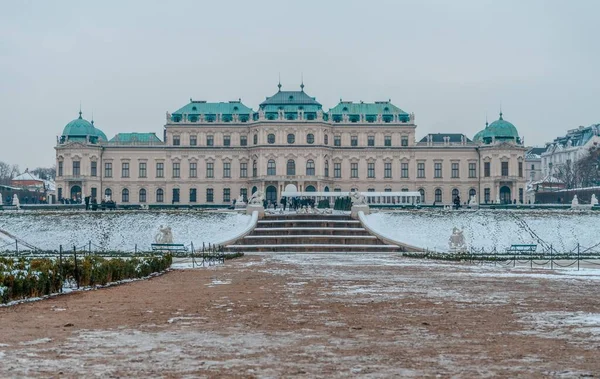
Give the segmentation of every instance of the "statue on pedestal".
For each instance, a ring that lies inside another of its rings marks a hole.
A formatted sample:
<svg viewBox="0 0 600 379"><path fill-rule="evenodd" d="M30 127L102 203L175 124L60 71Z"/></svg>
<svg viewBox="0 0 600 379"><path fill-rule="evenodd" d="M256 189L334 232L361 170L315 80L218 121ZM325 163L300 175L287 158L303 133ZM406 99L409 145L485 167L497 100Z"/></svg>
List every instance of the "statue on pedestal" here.
<svg viewBox="0 0 600 379"><path fill-rule="evenodd" d="M451 251L465 251L466 249L466 244L464 236L462 230L459 229L455 227L454 226L452 234L449 239L449 247Z"/></svg>
<svg viewBox="0 0 600 379"><path fill-rule="evenodd" d="M590 203L592 206L592 207L596 205L598 205L598 201L595 194L592 194Z"/></svg>
<svg viewBox="0 0 600 379"><path fill-rule="evenodd" d="M350 196L352 203L353 206L358 205L363 205L367 204L366 197L360 193L356 191L352 191L354 192L351 192Z"/></svg>
<svg viewBox="0 0 600 379"><path fill-rule="evenodd" d="M173 242L173 236L172 231L170 227L164 227L161 225L159 229L159 231L155 236L155 242L158 244L172 244Z"/></svg>
<svg viewBox="0 0 600 379"><path fill-rule="evenodd" d="M262 191L261 190L257 190L254 194L252 194L248 201L248 204L253 205L263 205L264 200L264 196Z"/></svg>
<svg viewBox="0 0 600 379"><path fill-rule="evenodd" d="M17 210L20 210L20 202L18 197L17 194L14 194L13 197L12 205L15 206L16 206Z"/></svg>
<svg viewBox="0 0 600 379"><path fill-rule="evenodd" d="M571 203L572 206L578 206L579 204L578 198L576 194L575 194Z"/></svg>

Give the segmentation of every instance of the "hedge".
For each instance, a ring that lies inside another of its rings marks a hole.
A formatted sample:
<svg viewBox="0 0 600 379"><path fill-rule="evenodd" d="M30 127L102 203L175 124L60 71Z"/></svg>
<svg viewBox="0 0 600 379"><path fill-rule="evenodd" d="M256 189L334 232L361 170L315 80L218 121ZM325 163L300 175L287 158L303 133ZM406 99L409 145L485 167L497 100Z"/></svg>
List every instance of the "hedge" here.
<svg viewBox="0 0 600 379"><path fill-rule="evenodd" d="M38 297L55 293L62 292L63 283L67 282L76 284L83 287L101 285L127 279L143 278L153 273L163 271L171 266L173 258L169 255L157 257L124 259L116 258L108 259L90 256L77 259L77 264L73 257L61 260L44 258L30 259L21 258L17 260L10 258L0 258L0 303L6 303L10 301L34 297Z"/></svg>

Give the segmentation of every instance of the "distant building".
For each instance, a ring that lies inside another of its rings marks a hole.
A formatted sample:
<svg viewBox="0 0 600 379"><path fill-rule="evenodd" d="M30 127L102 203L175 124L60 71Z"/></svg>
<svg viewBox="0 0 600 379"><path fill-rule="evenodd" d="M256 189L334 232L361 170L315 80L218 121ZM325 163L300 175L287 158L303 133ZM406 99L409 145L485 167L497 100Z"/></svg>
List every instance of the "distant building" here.
<svg viewBox="0 0 600 379"><path fill-rule="evenodd" d="M293 184L301 191L419 191L423 203L451 204L457 195L465 202L474 195L479 203L504 202L523 202L526 184L525 169L525 149L514 125L500 117L471 139L460 133L430 134L417 141L415 117L388 101L378 101L374 103L342 101L327 111L301 87L299 91L283 91L280 84L277 92L263 101L256 112L238 100L227 102L211 102L193 100L173 113L167 113L162 140L153 133L120 133L110 140L92 123L80 117L66 125L56 147L58 198L87 196L100 200L108 196L119 203L148 204L177 204L211 206L229 205L238 196L247 196L260 189L268 201L277 202L286 185Z"/></svg>
<svg viewBox="0 0 600 379"><path fill-rule="evenodd" d="M11 180L11 185L15 190L19 189L19 198L23 197L22 202L26 203L30 202L48 202L55 194L55 182L48 180L41 179L37 175L33 174L27 170Z"/></svg>
<svg viewBox="0 0 600 379"><path fill-rule="evenodd" d="M542 176L554 176L558 173L561 166L566 165L571 165L583 157L592 146L597 146L600 142L600 123L586 127L581 126L576 129L569 130L565 136L556 138L553 142L547 144L545 152L541 153L542 169Z"/></svg>
<svg viewBox="0 0 600 379"><path fill-rule="evenodd" d="M525 154L525 175L529 183L542 179L542 172L541 155L546 151L546 147L531 147Z"/></svg>

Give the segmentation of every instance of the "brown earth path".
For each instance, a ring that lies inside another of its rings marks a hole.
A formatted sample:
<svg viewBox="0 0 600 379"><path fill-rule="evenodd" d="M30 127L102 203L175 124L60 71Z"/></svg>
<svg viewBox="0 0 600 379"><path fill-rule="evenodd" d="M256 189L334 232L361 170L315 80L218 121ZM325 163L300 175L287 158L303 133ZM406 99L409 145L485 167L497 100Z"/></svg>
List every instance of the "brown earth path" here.
<svg viewBox="0 0 600 379"><path fill-rule="evenodd" d="M600 274L516 270L485 265L447 264L409 260L393 256L249 256L209 269L173 271L157 278L94 291L82 292L17 306L0 308L0 377L285 377L364 377L432 376L495 377L587 376L600 373L600 298L597 290Z"/></svg>

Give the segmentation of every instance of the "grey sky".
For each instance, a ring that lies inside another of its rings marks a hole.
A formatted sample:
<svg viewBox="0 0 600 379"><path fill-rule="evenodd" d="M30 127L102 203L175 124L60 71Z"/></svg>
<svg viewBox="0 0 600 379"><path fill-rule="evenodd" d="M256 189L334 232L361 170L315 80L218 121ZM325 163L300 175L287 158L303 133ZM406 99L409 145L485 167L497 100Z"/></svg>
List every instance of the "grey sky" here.
<svg viewBox="0 0 600 379"><path fill-rule="evenodd" d="M260 102L275 92L279 71L284 89L297 89L304 72L305 91L322 103L327 110L340 100L369 101L392 99L393 103L416 116L418 138L430 132L465 132L470 138L484 126L486 111L490 120L495 120L501 103L505 118L515 124L527 144L542 144L574 127L600 122L600 30L597 25L600 1L499 0L495 1L280 1L103 1L2 1L0 5L0 158L23 167L54 165L54 145L65 124L76 117L81 100L85 119L90 119L92 111L97 125L111 138L116 132L151 131L161 136L167 110L172 112L187 103L190 98L212 101L239 99L256 110Z"/></svg>

